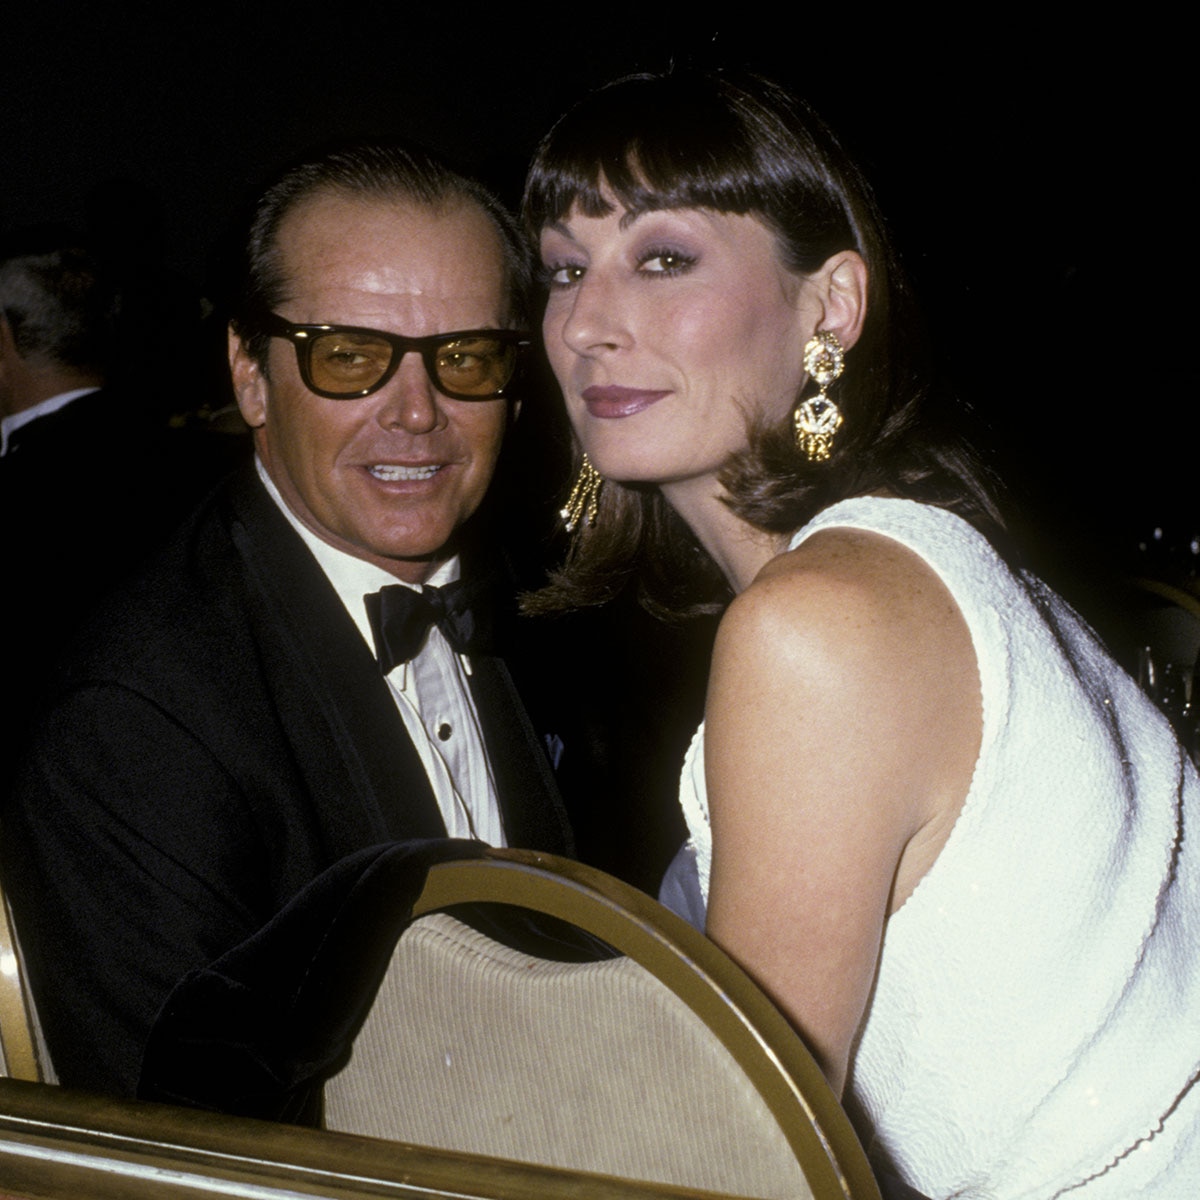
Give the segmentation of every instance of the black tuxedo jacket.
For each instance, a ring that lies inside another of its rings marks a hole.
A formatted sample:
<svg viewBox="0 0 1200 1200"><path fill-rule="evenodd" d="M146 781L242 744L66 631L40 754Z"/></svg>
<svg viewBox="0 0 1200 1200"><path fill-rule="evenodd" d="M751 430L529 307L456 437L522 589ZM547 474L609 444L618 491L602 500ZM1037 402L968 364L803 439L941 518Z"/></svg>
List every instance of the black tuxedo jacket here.
<svg viewBox="0 0 1200 1200"><path fill-rule="evenodd" d="M354 850L391 840L446 835L432 791L374 658L323 573L250 469L221 486L139 578L109 599L68 659L4 813L0 857L55 1067L66 1084L132 1095L146 1035L164 998L182 976L250 936L318 873ZM506 835L512 845L570 853L570 835L547 761L500 659L474 659L472 686L497 784Z"/></svg>
<svg viewBox="0 0 1200 1200"><path fill-rule="evenodd" d="M273 920L217 961L189 973L166 1000L146 1046L139 1094L142 1098L272 1120L320 1124L322 1084L344 1065L391 962L396 943L409 924L430 867L439 861L485 855L487 849L477 842L440 840L407 842L371 847L344 858L301 890ZM483 903L455 905L453 914L491 938L533 957L564 963L594 962L614 957L615 950L574 925L516 907Z"/></svg>
<svg viewBox="0 0 1200 1200"><path fill-rule="evenodd" d="M18 697L18 711L9 715L0 754L0 785L7 789L13 754L26 735L25 720L46 681L47 649L61 644L100 597L164 544L170 534L228 468L219 466L224 440L160 427L122 392L106 387L26 424L13 435L16 443L0 460L0 555L6 582L0 593L0 624L5 640L3 683L6 697Z"/></svg>

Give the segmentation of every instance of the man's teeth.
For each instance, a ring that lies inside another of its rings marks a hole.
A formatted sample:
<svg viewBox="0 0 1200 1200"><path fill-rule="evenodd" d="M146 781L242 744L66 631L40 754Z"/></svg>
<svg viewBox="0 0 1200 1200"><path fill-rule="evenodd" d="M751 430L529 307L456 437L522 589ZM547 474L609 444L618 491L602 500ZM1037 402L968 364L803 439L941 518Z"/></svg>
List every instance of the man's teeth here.
<svg viewBox="0 0 1200 1200"><path fill-rule="evenodd" d="M408 466L377 464L369 468L370 473L377 479L388 482L418 480L428 479L434 475L440 467L436 464L432 464L417 466Z"/></svg>

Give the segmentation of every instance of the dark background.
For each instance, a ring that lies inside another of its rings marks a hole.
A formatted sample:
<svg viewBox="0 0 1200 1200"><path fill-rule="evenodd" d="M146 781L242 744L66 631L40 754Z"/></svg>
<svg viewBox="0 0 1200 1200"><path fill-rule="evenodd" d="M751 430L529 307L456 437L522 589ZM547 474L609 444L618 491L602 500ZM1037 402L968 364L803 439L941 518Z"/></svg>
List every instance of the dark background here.
<svg viewBox="0 0 1200 1200"><path fill-rule="evenodd" d="M0 229L51 219L94 229L149 278L156 301L192 322L214 290L214 266L247 204L271 170L307 147L350 136L402 133L434 145L515 200L526 161L539 134L578 94L616 75L677 61L756 66L804 93L841 134L873 179L931 320L940 352L1026 512L1025 539L1046 570L1070 575L1098 557L1120 558L1159 525L1182 547L1200 529L1195 494L1197 432L1193 281L1198 257L1193 215L1194 73L1178 30L1155 24L1149 11L1107 24L979 6L955 22L924 21L913 11L883 24L859 5L792 7L785 23L752 6L703 22L690 8L635 5L546 8L388 3L173 5L143 2L17 5L8 0L0 37ZM146 353L148 384L173 394L211 400L220 390L219 331Z"/></svg>

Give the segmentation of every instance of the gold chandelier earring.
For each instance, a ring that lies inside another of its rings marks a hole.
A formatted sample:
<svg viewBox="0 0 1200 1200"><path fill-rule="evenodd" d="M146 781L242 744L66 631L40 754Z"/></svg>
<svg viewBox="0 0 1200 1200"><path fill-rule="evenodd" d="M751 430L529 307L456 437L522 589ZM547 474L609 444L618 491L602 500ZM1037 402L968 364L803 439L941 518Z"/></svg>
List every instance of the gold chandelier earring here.
<svg viewBox="0 0 1200 1200"><path fill-rule="evenodd" d="M844 350L836 335L828 331L817 331L805 345L803 360L805 370L818 386L818 393L797 405L793 413L794 435L797 448L811 462L824 462L830 458L834 438L844 421L840 408L827 396L827 389L844 371Z"/></svg>
<svg viewBox="0 0 1200 1200"><path fill-rule="evenodd" d="M582 457L580 471L565 505L560 511L559 516L563 519L566 532L571 533L580 525L589 526L595 523L598 511L598 502L603 479L593 466L585 453Z"/></svg>

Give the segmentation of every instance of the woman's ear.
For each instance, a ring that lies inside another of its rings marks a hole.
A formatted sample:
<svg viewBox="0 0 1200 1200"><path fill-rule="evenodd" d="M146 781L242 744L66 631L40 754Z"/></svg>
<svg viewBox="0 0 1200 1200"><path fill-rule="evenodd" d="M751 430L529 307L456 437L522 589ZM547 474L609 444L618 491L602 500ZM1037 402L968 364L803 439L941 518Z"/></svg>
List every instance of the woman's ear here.
<svg viewBox="0 0 1200 1200"><path fill-rule="evenodd" d="M867 308L868 272L865 262L857 252L848 250L837 253L825 262L814 280L821 289L824 312L816 328L836 334L844 350L849 350L860 338Z"/></svg>
<svg viewBox="0 0 1200 1200"><path fill-rule="evenodd" d="M228 352L232 381L237 403L243 419L250 428L260 428L266 423L267 399L267 384L259 363L250 355L242 338L231 327L228 332Z"/></svg>

